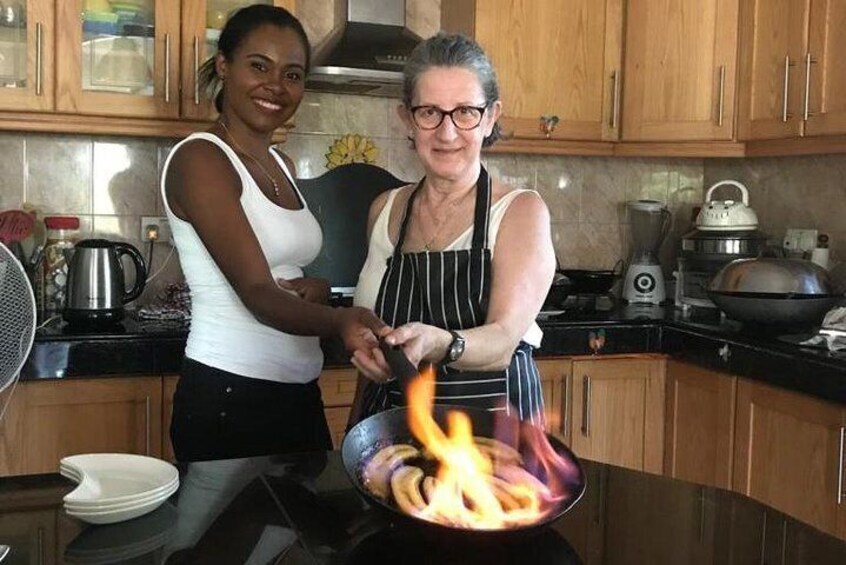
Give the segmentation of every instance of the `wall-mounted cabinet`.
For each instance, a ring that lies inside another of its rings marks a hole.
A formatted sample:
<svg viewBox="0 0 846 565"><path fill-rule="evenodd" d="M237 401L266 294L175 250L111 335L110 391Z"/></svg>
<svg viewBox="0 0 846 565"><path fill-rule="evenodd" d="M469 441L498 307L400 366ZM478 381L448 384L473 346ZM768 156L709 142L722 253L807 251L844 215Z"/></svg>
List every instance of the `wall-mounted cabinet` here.
<svg viewBox="0 0 846 565"><path fill-rule="evenodd" d="M507 136L518 139L611 141L618 138L620 113L623 0L541 0L530 2L511 0L464 0L442 3L442 28L452 31L461 31L475 37L490 57L497 72L504 108L503 129Z"/></svg>
<svg viewBox="0 0 846 565"><path fill-rule="evenodd" d="M244 0L143 0L123 3L38 0L26 0L5 9L0 24L0 112L0 122L4 128L49 131L170 135L177 136L202 128L215 114L198 88L197 76L200 65L215 52L217 37L229 13L254 2ZM294 0L262 0L266 4L273 4L294 10ZM25 112L38 112L29 117Z"/></svg>
<svg viewBox="0 0 846 565"><path fill-rule="evenodd" d="M741 63L740 71L739 138L752 140L840 134L846 133L846 67L841 59L846 49L846 3L834 0L786 0L778 2L759 0L744 0L742 4Z"/></svg>
<svg viewBox="0 0 846 565"><path fill-rule="evenodd" d="M738 0L631 0L627 4L626 25L624 87L622 118L622 140L627 141L709 141L733 139L734 127L738 33Z"/></svg>

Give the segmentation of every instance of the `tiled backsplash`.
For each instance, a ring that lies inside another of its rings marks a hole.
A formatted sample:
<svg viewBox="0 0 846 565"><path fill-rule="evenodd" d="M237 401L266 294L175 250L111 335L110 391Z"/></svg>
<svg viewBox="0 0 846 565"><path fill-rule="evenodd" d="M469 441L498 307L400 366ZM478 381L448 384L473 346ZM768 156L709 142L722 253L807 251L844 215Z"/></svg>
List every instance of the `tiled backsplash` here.
<svg viewBox="0 0 846 565"><path fill-rule="evenodd" d="M704 188L720 180L733 179L742 182L749 190L749 204L756 212L762 229L774 240L781 242L788 228L816 229L830 236L831 258L836 261L846 260L846 155L811 156L747 159L743 160L719 159L705 161Z"/></svg>
<svg viewBox="0 0 846 565"><path fill-rule="evenodd" d="M723 178L736 178L746 183L764 229L778 239L787 227L815 227L832 235L833 258L846 257L846 184L846 156L833 156L732 160L567 157L495 154L483 159L491 172L516 186L537 189L550 207L555 248L563 267L611 269L619 258L627 259L629 234L624 202L630 199L649 198L667 202L674 215L673 228L661 251L666 270L670 272L680 236L690 228L691 210L703 200L703 188ZM158 193L159 171L174 141L137 138L5 133L0 134L0 209L16 208L27 202L46 214L72 214L81 217L83 235L125 240L148 252L139 240L141 216L165 214ZM345 134L357 134L368 137L376 147L375 162L404 180L415 181L423 174L396 113L397 99L307 93L296 120L297 126L283 149L294 159L300 176L310 178L325 173L331 145ZM166 284L182 277L175 254L141 300L150 301ZM151 271L157 271L168 254L169 246L157 245Z"/></svg>

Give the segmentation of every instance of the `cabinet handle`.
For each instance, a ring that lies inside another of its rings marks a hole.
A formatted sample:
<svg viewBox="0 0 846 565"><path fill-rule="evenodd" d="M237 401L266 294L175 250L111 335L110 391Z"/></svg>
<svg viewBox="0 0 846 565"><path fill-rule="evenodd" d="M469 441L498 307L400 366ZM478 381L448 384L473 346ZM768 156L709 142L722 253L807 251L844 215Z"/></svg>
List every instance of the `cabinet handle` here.
<svg viewBox="0 0 846 565"><path fill-rule="evenodd" d="M150 456L150 418L151 404L150 397L146 395L145 400L145 445L146 455Z"/></svg>
<svg viewBox="0 0 846 565"><path fill-rule="evenodd" d="M568 412L570 388L568 384L568 380L567 375L563 375L561 384L563 395L563 404L561 407L563 414L562 428L561 431L565 434L569 431L569 421Z"/></svg>
<svg viewBox="0 0 846 565"><path fill-rule="evenodd" d="M44 527L39 527L37 531L37 551L38 555L37 560L38 565L42 565L44 562Z"/></svg>
<svg viewBox="0 0 846 565"><path fill-rule="evenodd" d="M846 440L846 427L841 426L840 431L838 466L838 476L837 499L837 503L838 505L842 504L843 498L844 461L844 443Z"/></svg>
<svg viewBox="0 0 846 565"><path fill-rule="evenodd" d="M199 105L200 101L199 98L199 40L197 36L194 36L193 41L193 63L194 85L194 91L193 96L195 105Z"/></svg>
<svg viewBox="0 0 846 565"><path fill-rule="evenodd" d="M583 399L582 422L581 430L584 437L589 437L590 433L590 420L591 390L591 378L588 376L583 376Z"/></svg>
<svg viewBox="0 0 846 565"><path fill-rule="evenodd" d="M793 116L788 111L789 76L789 71L790 67L795 65L795 63L791 63L789 55L786 55L784 65L783 92L783 108L782 121L786 122Z"/></svg>
<svg viewBox="0 0 846 565"><path fill-rule="evenodd" d="M611 73L612 87L612 108L610 126L613 130L618 127L619 107L620 83L621 83L620 79L619 72L615 70Z"/></svg>
<svg viewBox="0 0 846 565"><path fill-rule="evenodd" d="M165 33L165 52L164 56L165 60L164 94L164 99L166 103L170 103L170 58L171 46L170 33Z"/></svg>
<svg viewBox="0 0 846 565"><path fill-rule="evenodd" d="M718 102L718 107L717 126L723 126L724 102L725 80L725 66L721 65L719 68L719 79Z"/></svg>
<svg viewBox="0 0 846 565"><path fill-rule="evenodd" d="M42 23L36 23L36 42L35 65L35 92L38 96L42 95L42 69L43 65L42 58L43 53L42 36Z"/></svg>
<svg viewBox="0 0 846 565"><path fill-rule="evenodd" d="M804 92L803 115L803 120L806 121L815 114L809 113L810 78L811 68L811 64L817 62L812 56L810 52L807 52L805 60L805 85Z"/></svg>

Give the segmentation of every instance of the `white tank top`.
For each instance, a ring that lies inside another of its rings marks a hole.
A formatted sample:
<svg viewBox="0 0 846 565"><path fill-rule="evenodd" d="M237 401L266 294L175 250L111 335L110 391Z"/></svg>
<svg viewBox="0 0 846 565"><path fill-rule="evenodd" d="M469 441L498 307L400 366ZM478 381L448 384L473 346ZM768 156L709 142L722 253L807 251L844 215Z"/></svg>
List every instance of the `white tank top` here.
<svg viewBox="0 0 846 565"><path fill-rule="evenodd" d="M396 196L403 187L389 191L384 205L373 226L367 256L359 276L354 296L354 305L373 309L386 268L386 261L393 254L394 246L389 237L389 220L392 207ZM492 259L494 256L496 239L501 222L511 202L521 193L534 191L523 189L519 189L509 192L491 205L489 229L489 245ZM473 226L471 226L443 250L447 251L470 249L472 245ZM540 346L543 334L537 323L533 321L522 340L536 348Z"/></svg>
<svg viewBox="0 0 846 565"><path fill-rule="evenodd" d="M228 157L242 180L241 205L258 240L273 277L289 279L303 276L303 270L319 253L322 243L322 234L319 224L306 206L299 210L289 210L278 206L265 196L234 151L217 136L207 133L194 133L175 146L166 160L162 174L161 189L167 215L183 272L190 289L192 308L192 318L185 353L187 357L207 365L242 376L287 383L306 383L317 378L322 368L323 356L318 337L287 334L259 322L244 305L207 250L191 223L177 217L169 206L165 190L168 167L173 156L185 142L203 139L220 147ZM301 202L305 202L283 160L271 149L273 156L299 196Z"/></svg>

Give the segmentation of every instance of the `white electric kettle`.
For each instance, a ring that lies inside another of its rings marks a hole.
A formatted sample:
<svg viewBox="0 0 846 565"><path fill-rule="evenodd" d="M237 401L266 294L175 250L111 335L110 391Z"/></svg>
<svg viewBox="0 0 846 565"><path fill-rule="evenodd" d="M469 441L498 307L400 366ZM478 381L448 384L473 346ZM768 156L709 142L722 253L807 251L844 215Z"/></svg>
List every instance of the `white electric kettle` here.
<svg viewBox="0 0 846 565"><path fill-rule="evenodd" d="M742 183L732 180L723 180L712 185L707 191L705 197L705 202L696 219L696 225L701 230L725 231L734 230L755 230L758 226L758 219L756 213L748 204L748 190ZM731 200L711 200L711 196L715 189L725 185L733 186L740 190L742 197L741 201Z"/></svg>

